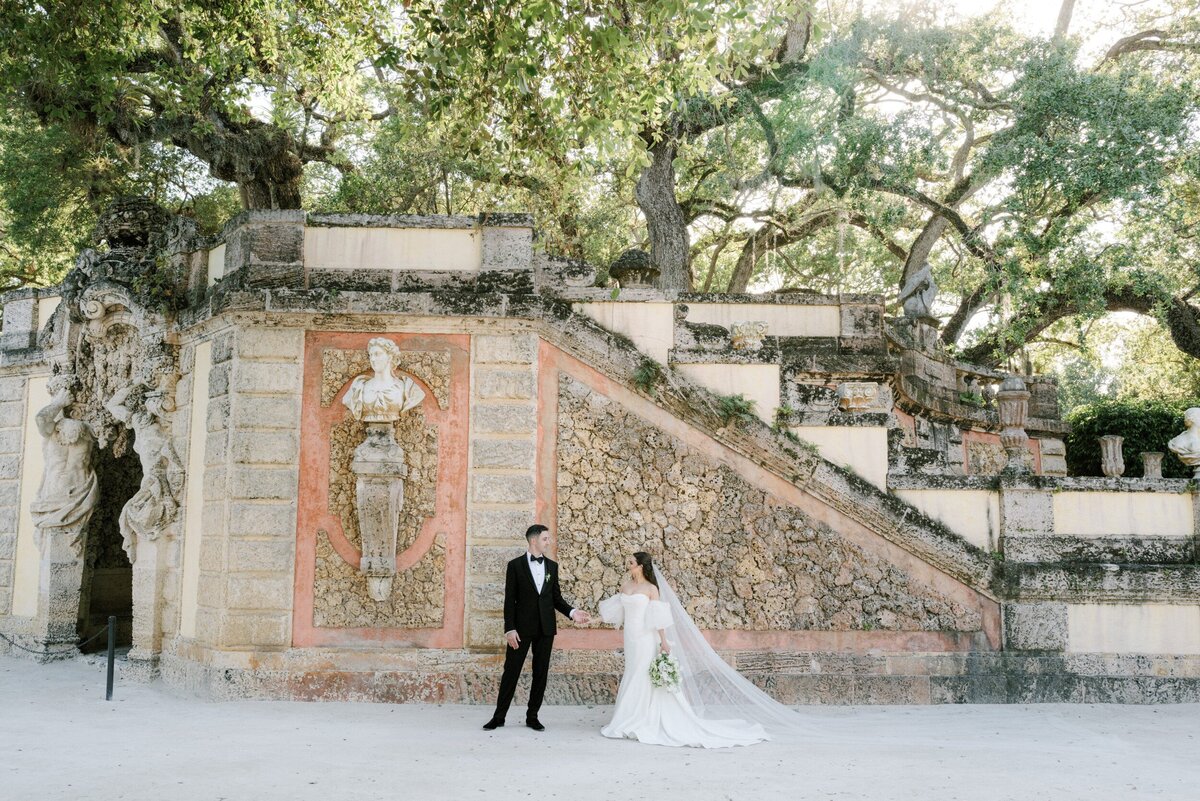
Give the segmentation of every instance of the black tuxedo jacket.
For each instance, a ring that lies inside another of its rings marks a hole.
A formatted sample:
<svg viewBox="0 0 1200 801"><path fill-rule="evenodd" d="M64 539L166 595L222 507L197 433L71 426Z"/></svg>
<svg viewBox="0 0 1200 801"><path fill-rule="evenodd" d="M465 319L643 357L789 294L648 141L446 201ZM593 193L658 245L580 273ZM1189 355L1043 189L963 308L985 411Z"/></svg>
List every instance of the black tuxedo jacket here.
<svg viewBox="0 0 1200 801"><path fill-rule="evenodd" d="M567 617L573 608L561 595L558 577L558 565L547 557L544 562L546 574L541 593L537 589L529 564L528 553L510 561L507 566L504 607L504 628L506 632L516 630L522 641L528 641L540 634L552 636L556 633L555 609Z"/></svg>

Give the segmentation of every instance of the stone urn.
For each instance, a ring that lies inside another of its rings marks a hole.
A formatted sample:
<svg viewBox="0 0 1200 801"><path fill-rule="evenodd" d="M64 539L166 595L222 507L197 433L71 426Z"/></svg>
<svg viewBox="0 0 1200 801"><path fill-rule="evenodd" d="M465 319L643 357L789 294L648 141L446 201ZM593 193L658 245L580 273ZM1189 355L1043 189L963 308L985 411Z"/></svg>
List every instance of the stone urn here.
<svg viewBox="0 0 1200 801"><path fill-rule="evenodd" d="M609 267L609 275L623 287L628 288L638 287L645 288L651 287L660 275L660 271L652 265L650 253L639 249L630 249L621 254Z"/></svg>
<svg viewBox="0 0 1200 801"><path fill-rule="evenodd" d="M1101 450L1101 465L1103 474L1108 477L1121 477L1125 470L1122 452L1123 436L1117 435L1107 435L1099 438Z"/></svg>
<svg viewBox="0 0 1200 801"><path fill-rule="evenodd" d="M1001 426L1000 439L1007 455L1007 464L1003 471L1008 474L1022 474L1029 471L1024 457L1027 450L1028 436L1025 430L1028 413L1028 402L1031 395L1022 379L1016 376L1009 376L1003 380L997 393L999 420Z"/></svg>
<svg viewBox="0 0 1200 801"><path fill-rule="evenodd" d="M1162 479L1162 461L1164 457L1164 453L1160 452L1142 452L1141 457L1143 468L1143 478L1148 479Z"/></svg>

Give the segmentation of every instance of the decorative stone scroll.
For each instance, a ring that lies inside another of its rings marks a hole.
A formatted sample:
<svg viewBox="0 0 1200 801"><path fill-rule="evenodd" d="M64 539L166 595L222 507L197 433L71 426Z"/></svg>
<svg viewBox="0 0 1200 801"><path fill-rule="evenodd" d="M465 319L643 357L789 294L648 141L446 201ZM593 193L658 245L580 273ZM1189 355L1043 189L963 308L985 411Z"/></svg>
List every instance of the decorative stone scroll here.
<svg viewBox="0 0 1200 801"><path fill-rule="evenodd" d="M872 382L845 382L837 386L836 395L839 409L844 412L861 412L869 410L876 406L879 396L879 385Z"/></svg>
<svg viewBox="0 0 1200 801"><path fill-rule="evenodd" d="M743 321L731 323L731 346L733 350L738 351L756 352L762 349L764 339L768 330L768 323L764 321Z"/></svg>
<svg viewBox="0 0 1200 801"><path fill-rule="evenodd" d="M410 377L396 375L396 365L401 356L399 346L385 338L374 338L368 344L368 353L373 374L370 378L359 375L342 399L353 418L366 424L366 438L355 450L351 468L356 476L356 500L361 542L360 573L367 578L369 595L377 602L389 598L396 571L396 551L399 517L404 501L404 479L408 473L404 450L396 440L394 423L403 414L421 403L426 394Z"/></svg>

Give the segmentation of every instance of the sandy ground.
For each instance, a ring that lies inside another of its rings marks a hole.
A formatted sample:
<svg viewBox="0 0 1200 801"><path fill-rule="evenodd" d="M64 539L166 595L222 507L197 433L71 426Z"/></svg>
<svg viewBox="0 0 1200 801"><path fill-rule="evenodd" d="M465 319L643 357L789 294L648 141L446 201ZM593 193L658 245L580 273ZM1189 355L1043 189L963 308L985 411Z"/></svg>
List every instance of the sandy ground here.
<svg viewBox="0 0 1200 801"><path fill-rule="evenodd" d="M0 657L0 799L119 799L231 801L393 799L531 798L546 799L918 799L922 801L1012 799L1182 799L1200 799L1200 706L1075 706L810 707L803 710L815 727L811 737L722 751L665 748L603 739L597 732L611 713L608 707L548 707L541 716L549 730L539 734L521 726L523 709L513 709L508 727L489 734L479 730L491 711L482 707L288 702L209 702L176 697L160 686L118 681L113 702L103 701L104 665L92 657L43 666L11 657Z"/></svg>

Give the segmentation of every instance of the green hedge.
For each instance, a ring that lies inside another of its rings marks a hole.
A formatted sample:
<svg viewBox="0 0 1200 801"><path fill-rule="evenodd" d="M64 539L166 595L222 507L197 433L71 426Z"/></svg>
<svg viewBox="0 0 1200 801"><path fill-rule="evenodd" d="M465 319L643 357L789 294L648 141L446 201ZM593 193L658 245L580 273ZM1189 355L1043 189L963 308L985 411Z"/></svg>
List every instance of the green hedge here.
<svg viewBox="0 0 1200 801"><path fill-rule="evenodd" d="M1126 477L1142 477L1141 453L1147 451L1164 452L1163 477L1190 478L1192 474L1167 447L1167 442L1184 430L1183 413L1186 408L1200 403L1175 404L1159 400L1104 400L1075 408L1065 418L1074 428L1066 440L1068 472L1074 476L1102 476L1099 437L1110 434L1123 435L1123 455Z"/></svg>

